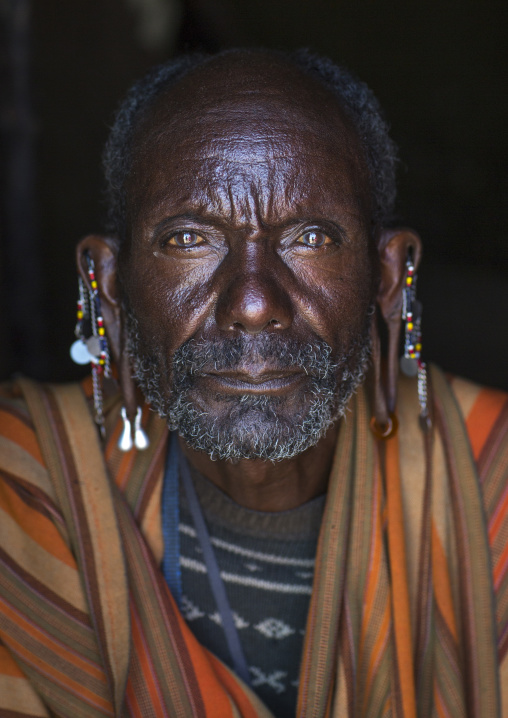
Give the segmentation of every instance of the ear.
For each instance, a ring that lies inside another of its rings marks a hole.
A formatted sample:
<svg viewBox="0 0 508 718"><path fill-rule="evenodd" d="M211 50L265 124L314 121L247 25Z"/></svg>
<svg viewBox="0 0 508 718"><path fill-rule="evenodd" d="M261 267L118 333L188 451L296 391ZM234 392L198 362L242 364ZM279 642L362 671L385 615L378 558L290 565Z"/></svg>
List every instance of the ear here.
<svg viewBox="0 0 508 718"><path fill-rule="evenodd" d="M122 312L118 281L118 255L119 247L117 238L100 235L89 235L79 242L77 246L77 266L83 281L89 286L88 268L85 257L86 252L93 259L95 268L95 277L97 282L105 328L113 358L118 368L120 384L127 416L133 427L137 411L136 388L132 377L129 356L126 350L126 336L125 327L122 317Z"/></svg>
<svg viewBox="0 0 508 718"><path fill-rule="evenodd" d="M95 273L107 337L115 362L118 363L121 353L121 320L120 303L117 280L117 266L118 244L116 239L100 235L89 235L78 243L76 250L77 269L86 285L90 288L90 283L85 255L88 254L94 263Z"/></svg>
<svg viewBox="0 0 508 718"><path fill-rule="evenodd" d="M409 251L412 250L412 256L415 268L419 265L422 253L422 246L420 238L416 232L407 228L381 229L377 242L380 264L380 283L377 298L381 316L386 324L388 332L388 346L385 385L386 406L389 413L395 412L399 361L399 341L401 325L402 293L406 270L405 266Z"/></svg>

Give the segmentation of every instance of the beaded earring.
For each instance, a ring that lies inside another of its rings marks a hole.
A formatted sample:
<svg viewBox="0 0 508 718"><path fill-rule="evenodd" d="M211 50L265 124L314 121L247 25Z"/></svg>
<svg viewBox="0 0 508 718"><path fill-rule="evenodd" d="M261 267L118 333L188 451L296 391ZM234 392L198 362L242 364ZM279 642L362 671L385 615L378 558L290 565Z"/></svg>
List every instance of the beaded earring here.
<svg viewBox="0 0 508 718"><path fill-rule="evenodd" d="M403 290L402 319L405 323L404 353L400 360L401 371L407 376L416 376L422 347L421 342L421 320L422 306L420 301L416 299L416 289L417 277L411 255L406 259L406 273Z"/></svg>
<svg viewBox="0 0 508 718"><path fill-rule="evenodd" d="M430 426L430 419L427 400L427 377L426 364L421 360L422 340L421 328L422 304L416 297L416 291L417 277L411 250L406 261L406 274L404 279L402 313L402 319L405 323L404 353L400 360L400 367L402 372L409 377L417 376L419 401L420 405L420 426L426 431Z"/></svg>
<svg viewBox="0 0 508 718"><path fill-rule="evenodd" d="M111 366L109 349L102 315L93 259L85 253L90 289L86 287L81 277L78 277L79 293L77 304L77 321L75 329L76 340L70 348L70 355L74 362L81 365L91 363L94 406L94 418L104 439L105 433L102 388L102 377L110 378L111 374Z"/></svg>

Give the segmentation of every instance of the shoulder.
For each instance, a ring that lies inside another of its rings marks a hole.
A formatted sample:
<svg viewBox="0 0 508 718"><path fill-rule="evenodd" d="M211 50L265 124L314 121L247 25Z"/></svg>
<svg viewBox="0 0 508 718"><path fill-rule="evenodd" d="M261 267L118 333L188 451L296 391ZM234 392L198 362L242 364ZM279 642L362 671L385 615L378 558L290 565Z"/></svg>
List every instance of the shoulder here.
<svg viewBox="0 0 508 718"><path fill-rule="evenodd" d="M0 384L0 476L3 487L8 486L20 485L24 486L27 492L33 486L34 492L38 489L52 497L53 492L31 415L19 382Z"/></svg>
<svg viewBox="0 0 508 718"><path fill-rule="evenodd" d="M55 487L47 467L32 413L25 395L25 380L19 380L10 384L0 384L0 552L3 576L5 566L9 567L9 576L24 575L26 580L32 573L39 580L53 558L63 559L64 564L73 564L67 547L68 535ZM41 392L42 398L44 387L33 382L26 382L33 392Z"/></svg>
<svg viewBox="0 0 508 718"><path fill-rule="evenodd" d="M464 379L455 377L448 377L452 391L461 411L469 438L473 454L481 474L485 471L488 454L493 459L493 452L498 451L508 436L508 393L501 390L482 386Z"/></svg>
<svg viewBox="0 0 508 718"><path fill-rule="evenodd" d="M476 467L480 492L484 509L485 527L490 548L492 579L495 597L496 620L499 639L499 656L501 660L508 654L508 633L505 629L508 625L508 394L501 390L485 387L460 378L447 376L446 381L447 385L440 383L446 394L450 388L452 398L462 417L465 430L469 439L470 451ZM438 395L434 397L439 401L443 398Z"/></svg>
<svg viewBox="0 0 508 718"><path fill-rule="evenodd" d="M47 465L48 445L47 437L58 430L58 412L55 407L55 397L59 391L59 387L39 383L25 379L19 379L13 382L0 384L0 483L3 494L7 491L6 487L25 495L29 494L42 500L45 497L56 503L55 491ZM82 395L86 393L77 384L71 386ZM41 436L41 426L45 427Z"/></svg>
<svg viewBox="0 0 508 718"><path fill-rule="evenodd" d="M469 441L470 449L476 468L485 508L491 546L496 543L496 532L492 527L504 525L503 536L503 544L508 540L508 446L508 394L501 390L482 386L464 379L450 376L446 378L453 397L461 415Z"/></svg>
<svg viewBox="0 0 508 718"><path fill-rule="evenodd" d="M431 386L436 423L440 416L441 431L445 431L449 441L454 436L455 451L466 459L465 451L474 465L484 508L489 541L495 558L508 547L508 394L501 390L485 387L461 378L446 375L433 364L430 368Z"/></svg>
<svg viewBox="0 0 508 718"><path fill-rule="evenodd" d="M462 379L451 378L450 382L452 390L463 416L477 470L485 513L487 535L490 547L493 584L496 600L496 617L500 639L499 648L500 659L504 657L508 650L508 637L505 630L508 625L508 394L500 390L484 387Z"/></svg>

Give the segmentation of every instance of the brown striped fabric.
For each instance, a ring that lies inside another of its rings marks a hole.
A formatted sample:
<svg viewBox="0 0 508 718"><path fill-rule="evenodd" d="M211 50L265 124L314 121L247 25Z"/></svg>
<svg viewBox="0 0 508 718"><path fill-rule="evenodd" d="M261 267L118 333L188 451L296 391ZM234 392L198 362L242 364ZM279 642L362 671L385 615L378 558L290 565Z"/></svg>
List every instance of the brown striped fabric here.
<svg viewBox="0 0 508 718"><path fill-rule="evenodd" d="M379 443L369 430L370 410L364 389L353 398L339 435L320 537L302 661L297 713L298 717L489 718L508 714L508 396L455 378L448 380L434 367L431 372L434 430L425 436L419 429L416 385L402 378L399 389L399 436ZM268 717L270 713L231 671L197 642L175 605L159 568L163 549L159 504L168 431L160 418L145 407L142 421L152 440L148 451L121 453L115 445L120 429L118 400L111 401L107 413L108 442L101 448L83 387L43 387L24 380L0 392L0 717L54 716L191 717Z"/></svg>

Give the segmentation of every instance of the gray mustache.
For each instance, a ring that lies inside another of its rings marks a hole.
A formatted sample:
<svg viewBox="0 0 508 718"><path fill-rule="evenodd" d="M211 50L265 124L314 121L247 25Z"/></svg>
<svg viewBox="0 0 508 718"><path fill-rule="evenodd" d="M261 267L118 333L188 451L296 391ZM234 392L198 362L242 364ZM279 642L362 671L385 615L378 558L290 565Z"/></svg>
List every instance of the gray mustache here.
<svg viewBox="0 0 508 718"><path fill-rule="evenodd" d="M191 338L176 351L173 357L173 370L177 379L198 375L212 369L216 371L238 370L253 363L268 363L270 370L286 369L290 367L300 367L310 376L321 379L327 379L337 368L331 359L332 349L327 343L319 339L309 342L302 342L293 338L285 338L275 334L267 334L254 337L242 336L213 340Z"/></svg>

